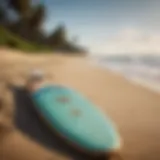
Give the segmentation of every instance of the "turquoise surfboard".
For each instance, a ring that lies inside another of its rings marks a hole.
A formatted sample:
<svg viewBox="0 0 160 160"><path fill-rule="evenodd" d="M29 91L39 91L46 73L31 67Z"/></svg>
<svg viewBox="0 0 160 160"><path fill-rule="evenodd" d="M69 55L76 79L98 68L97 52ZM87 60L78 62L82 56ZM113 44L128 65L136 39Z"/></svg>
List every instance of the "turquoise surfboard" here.
<svg viewBox="0 0 160 160"><path fill-rule="evenodd" d="M45 86L32 94L32 98L35 105L37 111L41 114L45 121L47 121L52 128L62 135L70 142L77 145L77 146L90 151L108 151L116 149L120 147L120 141L118 133L115 128L110 119L103 114L97 107L75 90L66 87L60 86Z"/></svg>

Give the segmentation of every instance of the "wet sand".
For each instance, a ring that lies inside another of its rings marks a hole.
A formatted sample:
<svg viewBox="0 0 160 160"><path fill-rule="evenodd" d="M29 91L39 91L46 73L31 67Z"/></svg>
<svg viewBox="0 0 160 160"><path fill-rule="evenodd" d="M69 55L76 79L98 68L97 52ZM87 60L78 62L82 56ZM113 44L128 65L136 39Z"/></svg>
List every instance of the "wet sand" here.
<svg viewBox="0 0 160 160"><path fill-rule="evenodd" d="M30 69L37 67L41 68L45 71L50 82L62 84L73 87L82 93L86 96L98 106L102 110L113 119L119 130L122 137L123 137L124 145L122 149L122 155L125 160L160 160L160 99L160 95L138 85L134 85L129 82L122 77L116 75L106 70L93 65L89 64L85 58L81 58L69 56L67 57L60 55L39 55L41 56L33 55L25 55L15 52L2 49L0 53L0 64L1 74L4 79L17 83L23 82L26 76L25 73ZM8 145L10 139L5 142L6 153L10 154L12 153L11 146ZM34 140L37 141L52 150L52 145L45 144L46 140L42 141L39 139ZM3 160L13 160L15 159L10 157ZM26 130L20 127L24 125L20 124L19 125L20 130ZM34 137L33 133L28 133L29 136ZM16 139L21 141L20 135ZM25 140L27 144L28 143L32 143L28 140ZM26 150L23 155L27 154ZM4 147L0 145L0 148L4 148ZM6 149L10 147L9 151ZM31 151L27 149L28 153ZM14 155L15 153L14 149L13 151ZM19 133L16 132L18 136Z"/></svg>

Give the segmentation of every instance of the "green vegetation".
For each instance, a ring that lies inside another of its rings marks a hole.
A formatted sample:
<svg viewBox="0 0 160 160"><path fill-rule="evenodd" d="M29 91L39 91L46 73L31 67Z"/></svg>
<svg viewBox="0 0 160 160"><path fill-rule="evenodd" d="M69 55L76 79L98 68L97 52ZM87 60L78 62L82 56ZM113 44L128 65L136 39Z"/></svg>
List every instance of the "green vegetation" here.
<svg viewBox="0 0 160 160"><path fill-rule="evenodd" d="M36 5L32 5L32 0L1 0L0 9L0 45L9 46L9 47L31 52L50 51L59 51L75 53L83 53L84 55L85 50L80 46L76 45L74 42L70 42L68 39L66 26L64 25L60 25L47 36L42 29L42 25L45 19L46 13L46 8L44 4L40 3ZM18 16L18 19L14 20L8 11L11 9L15 12L13 13Z"/></svg>
<svg viewBox="0 0 160 160"><path fill-rule="evenodd" d="M23 50L22 51L36 52L51 51L51 48L44 46L42 46L32 43L26 41L16 35L15 35L3 27L0 27L0 45L3 46L7 46L11 48Z"/></svg>

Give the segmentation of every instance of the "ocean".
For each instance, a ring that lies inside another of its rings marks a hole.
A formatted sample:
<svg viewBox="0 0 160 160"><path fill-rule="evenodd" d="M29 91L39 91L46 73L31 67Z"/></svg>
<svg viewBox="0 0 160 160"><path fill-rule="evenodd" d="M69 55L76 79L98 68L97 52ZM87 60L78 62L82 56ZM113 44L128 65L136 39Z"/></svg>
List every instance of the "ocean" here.
<svg viewBox="0 0 160 160"><path fill-rule="evenodd" d="M135 55L137 56L119 55L115 55L113 56L102 56L94 58L98 64L99 65L116 73L119 74L123 75L125 78L132 82L138 84L136 85L141 85L148 88L153 91L160 93L160 56L154 55L145 55L141 56Z"/></svg>

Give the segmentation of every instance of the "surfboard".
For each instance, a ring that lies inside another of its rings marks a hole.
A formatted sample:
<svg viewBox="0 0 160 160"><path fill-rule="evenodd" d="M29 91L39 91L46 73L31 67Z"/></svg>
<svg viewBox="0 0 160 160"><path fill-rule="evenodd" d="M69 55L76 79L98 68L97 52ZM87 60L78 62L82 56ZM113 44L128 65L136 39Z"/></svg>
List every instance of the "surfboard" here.
<svg viewBox="0 0 160 160"><path fill-rule="evenodd" d="M97 106L96 106L80 93L70 88L62 86L55 86L50 85L39 89L31 95L32 99L35 104L35 107L38 112L51 127L66 138L69 142L74 144L83 149L90 151L110 151L115 150L120 147L120 138L118 133L110 118L105 115L99 110Z"/></svg>

